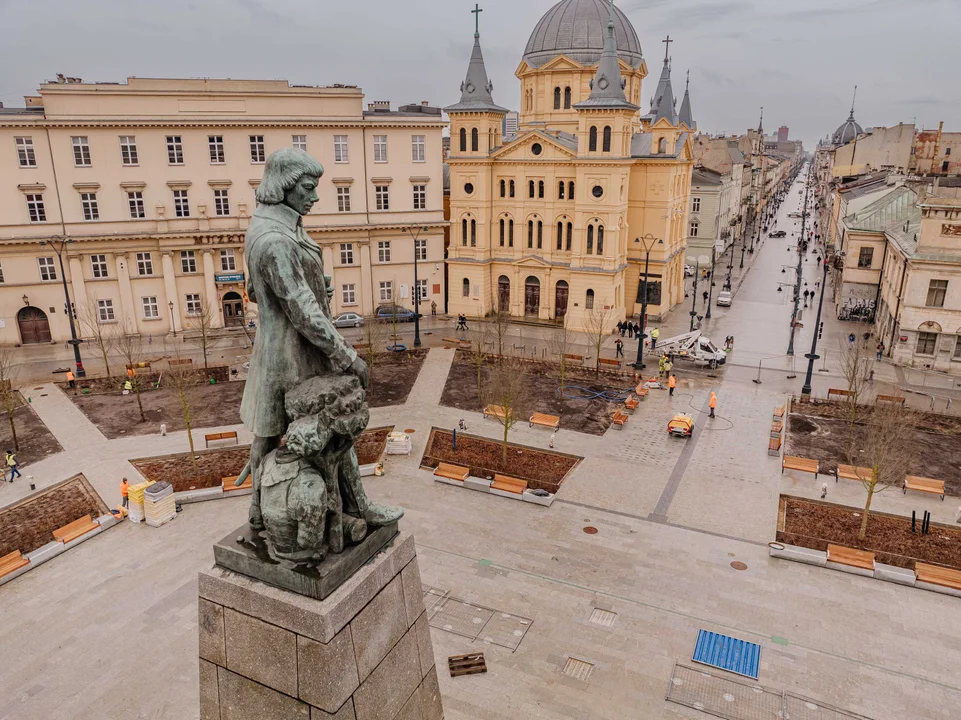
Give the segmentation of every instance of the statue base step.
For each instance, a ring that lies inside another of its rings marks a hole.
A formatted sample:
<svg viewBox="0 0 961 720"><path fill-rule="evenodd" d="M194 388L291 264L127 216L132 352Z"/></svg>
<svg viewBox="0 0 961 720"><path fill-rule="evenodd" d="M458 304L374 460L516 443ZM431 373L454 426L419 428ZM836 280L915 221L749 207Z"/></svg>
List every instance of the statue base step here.
<svg viewBox="0 0 961 720"><path fill-rule="evenodd" d="M299 564L293 561L277 559L271 556L261 532L253 531L247 523L214 545L214 562L219 566L262 581L276 587L319 600L325 599L393 540L398 535L397 522L377 529L358 545L348 547L340 554L331 554L316 567Z"/></svg>

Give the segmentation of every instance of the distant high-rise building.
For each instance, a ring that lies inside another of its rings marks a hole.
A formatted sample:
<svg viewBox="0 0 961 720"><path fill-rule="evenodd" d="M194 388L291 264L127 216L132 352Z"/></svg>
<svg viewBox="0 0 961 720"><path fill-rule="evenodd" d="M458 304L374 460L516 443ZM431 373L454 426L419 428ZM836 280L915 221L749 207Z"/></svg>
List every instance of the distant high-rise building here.
<svg viewBox="0 0 961 720"><path fill-rule="evenodd" d="M518 131L519 115L517 111L511 111L506 114L504 118L504 123L503 132L504 136L516 136Z"/></svg>
<svg viewBox="0 0 961 720"><path fill-rule="evenodd" d="M789 128L786 126L782 126L778 129L777 138L777 142L787 142L789 138Z"/></svg>

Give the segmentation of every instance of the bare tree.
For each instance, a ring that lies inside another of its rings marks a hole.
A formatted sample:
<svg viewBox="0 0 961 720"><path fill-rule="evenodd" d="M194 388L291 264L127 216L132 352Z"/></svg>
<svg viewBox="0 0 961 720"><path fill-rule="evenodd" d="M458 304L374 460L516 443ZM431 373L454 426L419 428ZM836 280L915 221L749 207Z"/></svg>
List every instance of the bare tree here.
<svg viewBox="0 0 961 720"><path fill-rule="evenodd" d="M585 327L584 331L587 336L588 344L594 353L595 369L595 376L599 371L601 351L611 336L608 326L612 311L608 309L592 309L585 314Z"/></svg>
<svg viewBox="0 0 961 720"><path fill-rule="evenodd" d="M213 340L211 333L216 312L211 304L205 296L201 295L200 302L195 311L188 314L188 325L195 333L189 336L184 336L201 349L203 355L204 371L208 371L208 359Z"/></svg>
<svg viewBox="0 0 961 720"><path fill-rule="evenodd" d="M554 330L549 340L550 353L557 358L560 380L560 392L564 392L569 369L572 361L567 355L571 355L574 348L574 339L572 331L565 326L561 326Z"/></svg>
<svg viewBox="0 0 961 720"><path fill-rule="evenodd" d="M176 393L180 402L188 437L191 461L195 475L199 473L195 450L194 440L192 434L192 424L191 407L194 389L201 384L203 379L199 372L188 363L180 362L171 363L165 374L166 381ZM180 360L179 355L174 358Z"/></svg>
<svg viewBox="0 0 961 720"><path fill-rule="evenodd" d="M528 382L525 376L523 360L502 357L488 367L488 379L481 394L483 404L497 406L501 410L491 416L503 427L502 459L506 462L508 449L508 435L511 428L518 422L524 422L527 417L529 398Z"/></svg>
<svg viewBox="0 0 961 720"><path fill-rule="evenodd" d="M504 344L508 336L511 324L511 317L509 312L500 310L496 296L492 304L492 311L490 315L490 325L493 333L496 338L498 355L504 356Z"/></svg>
<svg viewBox="0 0 961 720"><path fill-rule="evenodd" d="M130 327L129 323L124 323L122 330L116 337L116 346L124 361L127 371L127 375L137 399L141 422L145 422L146 418L142 404L139 374L137 372L137 367L142 361L143 354L142 343L139 333L136 328Z"/></svg>
<svg viewBox="0 0 961 720"><path fill-rule="evenodd" d="M15 419L15 413L21 403L18 391L13 388L13 381L17 373L17 367L14 361L14 350L10 347L0 347L0 406L5 414L9 423L14 451L20 451L19 442L16 430Z"/></svg>
<svg viewBox="0 0 961 720"><path fill-rule="evenodd" d="M901 486L906 475L914 464L918 446L913 435L919 421L914 413L897 403L887 403L874 407L865 423L856 425L848 456L851 465L862 470L856 473L867 494L858 538L863 541L866 537L869 516L874 495L888 488Z"/></svg>
<svg viewBox="0 0 961 720"><path fill-rule="evenodd" d="M489 352L487 347L491 330L490 326L485 323L477 323L474 330L469 332L471 342L471 346L469 351L471 363L476 369L478 396L480 396L482 385L482 376L484 366L489 356Z"/></svg>
<svg viewBox="0 0 961 720"><path fill-rule="evenodd" d="M386 344L389 333L387 326L374 315L365 318L362 327L363 346L361 350L370 372L371 386L375 380L375 367L386 348Z"/></svg>
<svg viewBox="0 0 961 720"><path fill-rule="evenodd" d="M100 318L99 310L96 297L92 303L85 303L80 306L78 320L83 332L93 339L99 350L105 365L106 376L111 378L111 371L109 361L109 354L116 342L116 336L115 325L103 323Z"/></svg>
<svg viewBox="0 0 961 720"><path fill-rule="evenodd" d="M871 381L870 377L874 359L869 350L860 342L856 341L852 343L842 339L840 351L840 362L842 374L847 383L849 410L849 425L853 427L856 422L860 404Z"/></svg>

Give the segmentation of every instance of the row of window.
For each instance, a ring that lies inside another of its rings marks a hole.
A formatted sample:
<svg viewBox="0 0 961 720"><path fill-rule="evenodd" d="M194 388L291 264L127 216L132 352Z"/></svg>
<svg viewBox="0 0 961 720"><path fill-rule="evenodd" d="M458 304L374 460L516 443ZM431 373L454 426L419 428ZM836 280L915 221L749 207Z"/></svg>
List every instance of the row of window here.
<svg viewBox="0 0 961 720"><path fill-rule="evenodd" d="M592 223L587 226L585 251L587 255L595 254L603 256L605 231L603 225ZM573 236L573 222L558 221L556 228L556 250L569 252L572 248ZM544 239L543 220L528 220L527 249L538 249L543 249ZM514 220L508 217L499 219L499 247L514 247ZM477 247L476 219L463 217L461 231L462 247Z"/></svg>
<svg viewBox="0 0 961 720"><path fill-rule="evenodd" d="M917 355L934 355L937 347L939 334L931 332L920 332L919 331L915 351ZM961 335L956 339L953 357L954 360L961 360Z"/></svg>
<svg viewBox="0 0 961 720"><path fill-rule="evenodd" d="M354 247L353 243L341 243L339 248L340 252L340 265L355 265ZM391 248L391 241L378 241L377 246L377 258L379 263L387 263L391 262L392 253ZM416 261L427 261L427 238L416 239L414 245Z"/></svg>
<svg viewBox="0 0 961 720"><path fill-rule="evenodd" d="M26 200L30 222L45 222L47 218L42 194L26 194ZM95 221L100 219L99 208L96 192L81 192L80 197L84 221ZM146 217L143 191L127 191L129 218L134 219L142 219ZM172 190L175 216L179 218L191 217L189 197L186 189ZM213 193L215 216L230 216L229 194L227 188L214 188ZM338 212L351 212L351 199L350 186L341 186L336 187L337 205ZM389 185L376 185L375 190L375 206L377 210L385 211L390 209ZM425 210L427 206L426 184L414 184L412 188L414 210Z"/></svg>
<svg viewBox="0 0 961 720"><path fill-rule="evenodd" d="M89 260L91 267L91 274L94 279L109 278L107 258L106 254L94 254L89 256ZM38 264L41 281L54 281L59 280L54 257L38 257ZM137 276L154 276L154 264L151 252L136 252ZM221 272L235 272L237 268L235 252L231 247L219 251ZM193 250L180 251L181 269L184 274L193 274L197 272L196 256ZM4 283L2 268L0 266L0 283Z"/></svg>
<svg viewBox="0 0 961 720"><path fill-rule="evenodd" d="M117 321L113 299L97 299L98 320L102 323L108 323ZM157 296L143 296L140 301L144 320L154 320L160 318L160 311ZM200 294L185 294L185 315L190 316L199 316L203 311L203 303Z"/></svg>
<svg viewBox="0 0 961 720"><path fill-rule="evenodd" d="M34 168L38 166L33 138L29 136L17 136L15 142L19 165L23 168ZM71 136L75 167L92 167L92 155L88 136ZM139 157L136 135L120 135L119 140L121 160L123 166L139 166ZM185 161L183 138L179 135L166 136L166 150L169 165L183 165ZM248 135L249 160L254 164L264 164L267 155L264 135ZM217 165L226 163L224 135L208 135L209 163ZM349 163L349 144L347 135L333 135L335 163ZM426 135L411 135L411 160L416 163L426 162ZM388 163L388 135L374 135L374 163ZM307 151L307 135L292 135L292 147Z"/></svg>
<svg viewBox="0 0 961 720"><path fill-rule="evenodd" d="M392 281L380 281L378 288L380 302L394 302L396 299L394 293L394 286ZM352 283L342 285L342 305L357 305L356 292L356 285ZM423 300L429 298L428 279L419 279L414 288L416 295L415 300Z"/></svg>
<svg viewBox="0 0 961 720"><path fill-rule="evenodd" d="M562 200L568 199L574 200L575 183L572 181L567 182L563 181L558 181L558 199ZM516 195L516 185L514 180L509 180L501 179L499 183L500 198L514 198ZM537 198L542 200L545 196L545 181L529 180L529 199Z"/></svg>

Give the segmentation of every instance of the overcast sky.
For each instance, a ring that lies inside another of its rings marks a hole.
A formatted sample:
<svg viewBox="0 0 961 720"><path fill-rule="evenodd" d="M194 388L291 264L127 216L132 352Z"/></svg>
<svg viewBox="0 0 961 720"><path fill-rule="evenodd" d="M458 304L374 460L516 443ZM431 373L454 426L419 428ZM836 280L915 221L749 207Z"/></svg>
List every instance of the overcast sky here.
<svg viewBox="0 0 961 720"><path fill-rule="evenodd" d="M9 107L22 105L22 97L59 72L92 81L123 81L127 76L281 78L300 84L358 84L365 90L367 101L388 99L395 105L424 100L441 105L456 102L469 57L473 31L472 0L132 0L0 0L0 101ZM642 93L645 111L660 70L664 34L671 34L675 93L681 96L685 69L690 68L694 116L702 131L736 133L757 125L759 106L765 106L765 128L770 131L785 123L809 147L847 118L854 84L859 85L856 116L864 127L915 121L929 129L944 119L946 128L961 132L961 44L956 39L961 20L960 0L616 0L636 27L650 72ZM553 0L482 0L481 40L497 103L512 108L519 107L519 85L513 75L536 20L554 4Z"/></svg>

